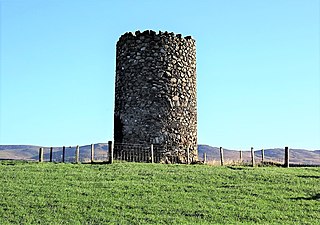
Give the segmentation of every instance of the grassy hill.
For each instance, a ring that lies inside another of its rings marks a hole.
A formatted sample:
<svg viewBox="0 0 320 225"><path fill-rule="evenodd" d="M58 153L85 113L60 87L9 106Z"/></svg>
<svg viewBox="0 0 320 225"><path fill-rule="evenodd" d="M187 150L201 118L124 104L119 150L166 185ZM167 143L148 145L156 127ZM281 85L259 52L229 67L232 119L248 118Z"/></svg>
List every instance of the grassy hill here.
<svg viewBox="0 0 320 225"><path fill-rule="evenodd" d="M259 167L255 168L247 167L215 167L204 165L176 165L133 163L122 163L94 165L87 164L25 163L17 161L0 161L0 224L149 224L320 224L320 218L319 210L320 204L320 168L297 168Z"/></svg>

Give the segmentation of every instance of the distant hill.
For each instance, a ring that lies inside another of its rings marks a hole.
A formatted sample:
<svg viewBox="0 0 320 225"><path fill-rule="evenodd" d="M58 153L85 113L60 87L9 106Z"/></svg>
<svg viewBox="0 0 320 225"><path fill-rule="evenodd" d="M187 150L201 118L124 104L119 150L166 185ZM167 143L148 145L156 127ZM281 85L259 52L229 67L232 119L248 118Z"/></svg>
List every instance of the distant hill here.
<svg viewBox="0 0 320 225"><path fill-rule="evenodd" d="M39 150L40 146L24 145L0 145L0 160L6 159L23 160L38 160ZM99 143L95 145L95 159L103 161L103 160L107 160L108 145L106 144ZM89 161L91 157L91 145L86 145L84 146L80 146L80 161ZM66 161L74 161L75 155L76 145L71 147L66 146ZM53 147L53 161L61 161L62 157L62 147ZM49 160L50 156L50 147L44 147L44 160Z"/></svg>
<svg viewBox="0 0 320 225"><path fill-rule="evenodd" d="M0 159L19 159L32 160L33 157L38 154L40 146L24 145L0 145Z"/></svg>
<svg viewBox="0 0 320 225"><path fill-rule="evenodd" d="M311 151L302 149L290 149L290 163L303 164L315 164L320 165L320 150ZM219 148L206 145L199 145L198 148L199 159L203 161L203 154L206 153L208 161L214 161L212 160L220 161L220 152ZM264 157L266 161L283 162L284 160L284 149L278 148L272 149L264 149ZM239 161L240 155L239 150L234 150L224 149L224 157L225 161L235 161L235 162ZM251 160L251 151L243 151L242 154L243 154L242 159L246 162ZM261 150L255 150L255 161L257 162L261 161Z"/></svg>
<svg viewBox="0 0 320 225"><path fill-rule="evenodd" d="M29 160L37 160L40 146L24 145L0 145L0 159ZM315 164L320 165L320 150L311 151L302 149L290 149L290 162L298 164ZM198 145L199 160L203 160L203 154L206 153L208 161L215 161L219 162L220 158L220 153L219 148L206 145ZM283 162L284 158L284 150L280 148L276 148L272 149L264 149L265 160L277 162ZM104 143L95 144L95 159L102 161L107 160L108 149L108 145ZM224 149L224 156L225 162L235 162L239 161L239 150L234 150ZM84 146L80 146L80 161L90 161L91 147L89 144ZM76 146L66 147L66 161L74 162ZM53 147L53 161L61 161L62 155L62 147ZM250 151L242 151L242 160L248 163L251 159ZM255 158L256 162L261 161L261 150L255 150ZM44 150L44 159L49 161L49 156L50 148L46 147Z"/></svg>

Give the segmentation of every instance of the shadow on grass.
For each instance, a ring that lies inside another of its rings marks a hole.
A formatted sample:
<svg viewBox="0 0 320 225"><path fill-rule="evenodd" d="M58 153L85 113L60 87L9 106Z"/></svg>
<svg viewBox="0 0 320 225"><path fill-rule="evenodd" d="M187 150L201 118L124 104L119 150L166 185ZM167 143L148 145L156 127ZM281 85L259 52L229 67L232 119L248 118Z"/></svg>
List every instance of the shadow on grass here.
<svg viewBox="0 0 320 225"><path fill-rule="evenodd" d="M318 164L291 164L291 162L289 166L292 167L320 167L320 165Z"/></svg>
<svg viewBox="0 0 320 225"><path fill-rule="evenodd" d="M228 166L226 167L232 170L243 170L247 168L242 167L238 167Z"/></svg>
<svg viewBox="0 0 320 225"><path fill-rule="evenodd" d="M101 165L110 164L110 162L108 161L103 161L101 162L81 162L81 164L88 164L97 165Z"/></svg>
<svg viewBox="0 0 320 225"><path fill-rule="evenodd" d="M302 197L290 198L293 200L315 200L320 201L320 194L316 194L316 195L309 197Z"/></svg>
<svg viewBox="0 0 320 225"><path fill-rule="evenodd" d="M297 177L302 178L309 178L320 179L320 176L310 175L300 175Z"/></svg>
<svg viewBox="0 0 320 225"><path fill-rule="evenodd" d="M33 163L37 163L37 161L22 160L8 159L10 160L5 159L7 160L0 160L0 165L14 166L24 164Z"/></svg>

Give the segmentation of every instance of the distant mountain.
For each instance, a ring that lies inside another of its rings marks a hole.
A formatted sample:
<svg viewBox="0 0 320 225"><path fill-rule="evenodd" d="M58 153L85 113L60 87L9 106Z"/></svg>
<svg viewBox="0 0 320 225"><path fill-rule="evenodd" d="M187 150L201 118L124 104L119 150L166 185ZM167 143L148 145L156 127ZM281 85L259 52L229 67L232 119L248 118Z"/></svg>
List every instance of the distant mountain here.
<svg viewBox="0 0 320 225"><path fill-rule="evenodd" d="M0 159L29 160L38 160L39 150L40 146L24 145L0 145ZM320 150L311 151L302 149L290 149L290 162L298 164L315 164L320 165ZM207 160L212 162L216 161L218 164L220 161L220 153L219 148L206 145L198 145L199 160L203 160L204 152L207 156ZM264 149L265 161L282 162L284 161L284 150L280 148L276 148L272 149ZM108 145L104 143L95 144L95 160L103 161L107 160L108 149ZM240 152L237 150L224 149L224 159L226 163L231 162L238 162L240 158ZM84 146L80 146L80 161L89 161L91 156L91 145L86 145ZM66 147L66 161L74 162L76 146ZM60 162L62 157L62 147L53 147L53 160ZM242 151L242 160L249 163L251 159L251 155L250 151ZM261 162L261 150L255 150L255 162ZM44 160L49 160L50 148L45 146L44 151Z"/></svg>

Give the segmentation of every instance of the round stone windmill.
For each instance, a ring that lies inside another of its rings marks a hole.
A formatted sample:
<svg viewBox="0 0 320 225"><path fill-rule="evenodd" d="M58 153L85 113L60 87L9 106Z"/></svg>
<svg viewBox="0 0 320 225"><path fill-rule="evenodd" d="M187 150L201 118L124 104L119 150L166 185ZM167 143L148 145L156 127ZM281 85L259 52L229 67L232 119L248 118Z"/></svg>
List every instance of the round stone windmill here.
<svg viewBox="0 0 320 225"><path fill-rule="evenodd" d="M186 155L186 148L193 160L197 159L197 109L196 86L196 53L195 40L189 36L183 37L179 34L164 32L155 33L157 32L147 30L143 32L126 33L119 38L116 49L116 72L115 95L114 126L114 139L115 143L137 144L146 144L144 145L156 144L160 146L169 154L177 156L183 161Z"/></svg>

